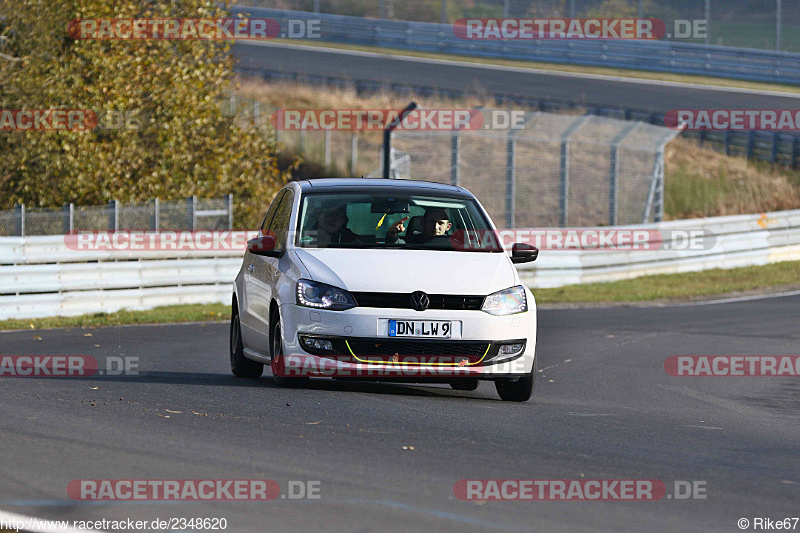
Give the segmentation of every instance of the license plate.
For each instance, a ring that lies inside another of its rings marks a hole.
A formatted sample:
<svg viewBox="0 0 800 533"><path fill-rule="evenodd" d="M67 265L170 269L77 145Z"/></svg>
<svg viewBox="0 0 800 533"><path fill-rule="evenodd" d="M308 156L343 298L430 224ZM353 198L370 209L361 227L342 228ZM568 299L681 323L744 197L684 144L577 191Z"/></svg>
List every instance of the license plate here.
<svg viewBox="0 0 800 533"><path fill-rule="evenodd" d="M410 320L389 320L389 337L424 337L447 338L451 337L452 331L451 321L432 321Z"/></svg>

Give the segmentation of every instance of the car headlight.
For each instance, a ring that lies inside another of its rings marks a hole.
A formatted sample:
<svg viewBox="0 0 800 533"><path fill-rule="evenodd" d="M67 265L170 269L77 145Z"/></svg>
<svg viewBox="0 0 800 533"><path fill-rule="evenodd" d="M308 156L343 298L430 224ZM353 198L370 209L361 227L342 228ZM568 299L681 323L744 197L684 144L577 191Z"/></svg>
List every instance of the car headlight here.
<svg viewBox="0 0 800 533"><path fill-rule="evenodd" d="M507 315L525 312L528 310L526 294L523 286L520 285L492 293L486 297L482 306L481 310L492 315Z"/></svg>
<svg viewBox="0 0 800 533"><path fill-rule="evenodd" d="M325 284L308 280L301 279L297 283L297 305L323 309L340 311L355 307L357 305L352 295L345 290Z"/></svg>

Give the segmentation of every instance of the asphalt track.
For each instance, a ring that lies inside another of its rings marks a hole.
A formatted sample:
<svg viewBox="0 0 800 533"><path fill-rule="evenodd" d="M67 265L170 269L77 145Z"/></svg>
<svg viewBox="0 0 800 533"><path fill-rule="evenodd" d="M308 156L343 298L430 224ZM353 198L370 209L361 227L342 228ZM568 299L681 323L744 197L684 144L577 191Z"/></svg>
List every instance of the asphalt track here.
<svg viewBox="0 0 800 533"><path fill-rule="evenodd" d="M613 108L627 108L662 114L671 109L796 109L800 103L800 94L716 88L676 83L565 73L534 71L522 68L507 68L449 61L435 61L376 53L363 53L309 46L286 45L273 43L237 43L233 48L240 67L249 71L267 71L316 76L330 76L339 78L430 87L439 89L463 91L467 93L508 94Z"/></svg>
<svg viewBox="0 0 800 533"><path fill-rule="evenodd" d="M491 383L482 383L476 392L457 392L440 385L396 385L317 380L306 390L277 389L268 375L255 382L232 377L227 362L227 323L0 332L0 355L92 355L102 362L107 357L138 357L140 375L84 378L0 378L0 447L3 457L0 510L42 517L81 520L187 517L226 517L229 531L636 531L738 531L737 519L760 517L779 519L800 516L800 378L678 378L667 375L662 365L670 354L799 354L800 295L702 306L539 311L539 373L533 399L523 405L499 401ZM255 502L85 503L69 499L65 488L74 479L275 479L285 492L289 480L319 480L320 500ZM453 497L454 482L469 479L657 479L665 482L671 494L674 480L705 481L708 498L646 502L464 502Z"/></svg>

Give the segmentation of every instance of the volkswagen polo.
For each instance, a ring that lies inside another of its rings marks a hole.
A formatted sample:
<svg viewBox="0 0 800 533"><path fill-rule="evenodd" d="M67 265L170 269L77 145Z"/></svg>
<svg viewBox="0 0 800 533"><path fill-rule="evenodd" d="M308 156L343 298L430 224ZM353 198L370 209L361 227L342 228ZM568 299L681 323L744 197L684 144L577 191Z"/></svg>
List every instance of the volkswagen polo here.
<svg viewBox="0 0 800 533"><path fill-rule="evenodd" d="M301 386L309 377L362 378L396 381L447 382L456 390L475 390L480 380L492 380L503 400L528 401L533 391L535 374L536 310L534 296L521 280L514 264L536 260L539 250L527 244L513 244L510 256L487 212L473 194L461 187L423 181L363 179L320 179L288 183L276 196L263 219L258 235L250 240L233 286L230 338L230 364L235 377L258 378L269 363L275 382L282 386Z"/></svg>

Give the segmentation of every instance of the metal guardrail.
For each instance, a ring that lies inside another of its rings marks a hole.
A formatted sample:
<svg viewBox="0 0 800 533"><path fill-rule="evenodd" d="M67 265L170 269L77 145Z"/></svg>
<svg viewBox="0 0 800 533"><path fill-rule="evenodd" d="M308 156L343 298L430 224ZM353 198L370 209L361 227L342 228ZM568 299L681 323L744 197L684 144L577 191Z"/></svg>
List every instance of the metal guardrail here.
<svg viewBox="0 0 800 533"><path fill-rule="evenodd" d="M557 287L574 284L615 281L649 275L699 271L717 268L732 268L800 260L800 209L757 215L739 215L626 226L627 229L650 230L665 235L684 235L691 230L702 230L713 235L713 245L706 249L684 249L679 246L675 249L635 250L584 250L542 251L536 263L518 265L518 269L522 278L529 286L539 288Z"/></svg>
<svg viewBox="0 0 800 533"><path fill-rule="evenodd" d="M273 18L279 21L283 34L287 34L288 20L319 21L319 40L330 42L502 59L530 60L534 61L711 76L765 82L800 84L800 54L753 49L703 45L670 41L565 39L511 40L468 40L457 37L452 30L454 25L375 19L317 13L252 7L234 6L231 11L259 17Z"/></svg>
<svg viewBox="0 0 800 533"><path fill-rule="evenodd" d="M0 237L0 319L75 315L189 303L229 303L231 295L231 284L241 263L242 250L152 251L148 252L108 251L82 252L69 248L63 236ZM611 281L653 274L698 271L713 268L731 268L800 259L800 209L760 215L744 215L675 221L625 227L629 229L653 230L661 235L678 235L693 230L702 230L714 234L714 245L705 249L603 250L543 250L538 261L517 267L523 279L532 288L555 287L579 283ZM593 228L607 232L614 227ZM241 236L243 242L249 234Z"/></svg>

